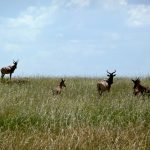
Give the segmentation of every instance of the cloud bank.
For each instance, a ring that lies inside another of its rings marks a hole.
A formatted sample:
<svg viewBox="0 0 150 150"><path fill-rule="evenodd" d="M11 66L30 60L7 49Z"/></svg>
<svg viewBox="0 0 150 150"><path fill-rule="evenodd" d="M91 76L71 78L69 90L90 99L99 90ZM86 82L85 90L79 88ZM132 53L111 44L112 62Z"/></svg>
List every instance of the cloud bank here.
<svg viewBox="0 0 150 150"><path fill-rule="evenodd" d="M150 25L150 5L145 5L142 4L138 5L130 6L128 10L128 14L129 16L128 21L128 25L134 27L141 27L145 26Z"/></svg>

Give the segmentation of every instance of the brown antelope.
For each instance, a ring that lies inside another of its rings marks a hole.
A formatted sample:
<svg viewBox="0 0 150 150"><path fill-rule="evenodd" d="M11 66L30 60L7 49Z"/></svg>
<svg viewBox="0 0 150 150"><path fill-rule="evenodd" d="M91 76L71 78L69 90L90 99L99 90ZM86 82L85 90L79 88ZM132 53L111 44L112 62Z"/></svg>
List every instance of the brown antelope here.
<svg viewBox="0 0 150 150"><path fill-rule="evenodd" d="M139 78L138 78L135 80L131 79L134 84L133 90L135 91L133 92L135 96L141 94L141 95L148 94L149 97L150 95L150 89L140 84L140 82L141 82Z"/></svg>
<svg viewBox="0 0 150 150"><path fill-rule="evenodd" d="M15 70L17 67L18 61L14 61L13 59L13 65L1 68L1 79L3 79L5 75L6 74L10 74L10 79L11 81L12 72L13 74Z"/></svg>
<svg viewBox="0 0 150 150"><path fill-rule="evenodd" d="M67 86L65 84L65 82L64 84L65 80L61 79L60 83L56 86L56 88L51 91L53 91L53 95L55 94L59 95L57 94L61 94L62 88Z"/></svg>
<svg viewBox="0 0 150 150"><path fill-rule="evenodd" d="M108 91L109 93L112 83L113 85L113 77L117 75L113 73L117 72L116 71L115 69L115 71L111 73L107 71L107 75L109 78L105 80L99 81L98 81L97 85L97 89L100 95L103 95L101 94L105 91Z"/></svg>

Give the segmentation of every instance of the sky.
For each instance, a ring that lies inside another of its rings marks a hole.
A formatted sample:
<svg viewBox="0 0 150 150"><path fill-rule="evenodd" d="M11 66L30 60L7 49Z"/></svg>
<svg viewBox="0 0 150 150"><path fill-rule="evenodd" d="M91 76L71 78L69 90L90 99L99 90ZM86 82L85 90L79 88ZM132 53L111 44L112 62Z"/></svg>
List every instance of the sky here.
<svg viewBox="0 0 150 150"><path fill-rule="evenodd" d="M148 76L150 73L150 0L0 0L0 68L13 64L13 60L19 60L18 66L13 75L14 76L81 76L85 77L105 76L107 70L111 72L116 70L117 76Z"/></svg>

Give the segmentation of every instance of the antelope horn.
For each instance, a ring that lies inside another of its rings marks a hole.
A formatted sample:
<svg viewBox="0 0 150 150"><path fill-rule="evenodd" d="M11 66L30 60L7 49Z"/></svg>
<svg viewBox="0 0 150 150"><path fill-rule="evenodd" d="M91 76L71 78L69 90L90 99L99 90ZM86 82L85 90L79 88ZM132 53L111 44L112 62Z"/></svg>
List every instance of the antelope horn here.
<svg viewBox="0 0 150 150"><path fill-rule="evenodd" d="M108 72L108 70L107 69L107 73L110 74L112 73Z"/></svg>
<svg viewBox="0 0 150 150"><path fill-rule="evenodd" d="M112 72L113 75L116 71L115 69L114 72Z"/></svg>

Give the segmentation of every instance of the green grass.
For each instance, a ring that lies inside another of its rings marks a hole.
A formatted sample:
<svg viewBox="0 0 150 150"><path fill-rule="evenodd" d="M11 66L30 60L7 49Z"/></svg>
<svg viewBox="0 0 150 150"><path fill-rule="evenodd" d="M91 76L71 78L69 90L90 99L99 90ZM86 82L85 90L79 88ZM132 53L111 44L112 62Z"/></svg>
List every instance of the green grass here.
<svg viewBox="0 0 150 150"><path fill-rule="evenodd" d="M0 83L0 149L17 149L21 150L28 149L52 149L56 150L77 149L86 149L117 150L150 150L150 100L146 95L145 97L139 96L133 96L133 84L129 78L115 78L110 93L106 92L100 97L97 92L96 85L98 79L94 78L66 78L66 88L64 88L61 94L53 96L51 89L55 87L60 79L58 78L53 78L36 77L32 78L13 78L11 82L7 79L3 82ZM142 78L142 83L145 85L150 85L150 78Z"/></svg>

